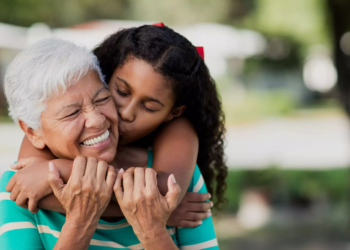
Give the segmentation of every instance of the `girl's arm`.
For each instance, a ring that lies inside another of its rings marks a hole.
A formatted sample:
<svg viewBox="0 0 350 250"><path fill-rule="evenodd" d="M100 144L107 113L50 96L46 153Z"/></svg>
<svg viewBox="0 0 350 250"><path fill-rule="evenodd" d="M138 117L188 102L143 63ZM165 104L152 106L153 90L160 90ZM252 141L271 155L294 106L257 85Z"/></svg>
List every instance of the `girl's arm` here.
<svg viewBox="0 0 350 250"><path fill-rule="evenodd" d="M34 147L26 136L23 139L19 154L18 159L28 158L28 161L33 161L34 164L27 168L24 168L17 172L13 178L11 179L6 187L6 190L11 191L11 199L16 201L16 203L22 207L29 209L32 213L36 213L38 211L38 207L57 212L65 213L62 205L53 194L51 189L47 181L48 167L48 162L51 161L55 163L63 180L67 183L71 174L73 163L73 161L61 159L57 159L48 148L41 150ZM111 202L103 214L103 216L109 217L124 216L121 211L117 202ZM26 186L30 188L23 187L21 191L16 180L26 180ZM25 178L29 175L35 175L35 178ZM45 197L38 201L38 197ZM34 197L33 199L28 199L29 196ZM29 162L25 163L29 165ZM29 200L27 205L27 199Z"/></svg>
<svg viewBox="0 0 350 250"><path fill-rule="evenodd" d="M182 201L190 182L196 162L198 150L198 138L191 124L187 119L180 117L166 124L157 136L154 142L154 162L153 167L158 173L158 185L160 192L164 195L167 191L167 182L168 176L173 172L182 190L180 197ZM23 140L18 159L28 157L38 157L46 159L46 162L39 162L17 172L13 179L10 180L7 190L13 192L12 199L16 200L17 204L24 204L25 208L26 203L17 198L18 193L23 193L18 196L19 198L23 197L22 200L29 200L29 210L36 213L37 207L35 197L42 197L51 193L51 197L48 196L40 200L39 207L54 211L61 212L63 208L53 195L51 190L46 180L48 161L54 159L56 165L63 180L67 182L70 175L72 165L72 161L60 159L56 159L49 149L39 150L32 145L26 137ZM168 225L187 227L197 226L204 218L209 216L204 213L197 213L205 211L211 207L211 203L201 203L210 198L209 194L200 194L188 193L178 209L176 209L170 218ZM109 205L103 216L123 216L117 204ZM16 179L23 183L25 179L27 188L15 188L18 184ZM23 194L26 189L34 199L28 199L29 195ZM32 183L24 176L35 176L35 181L32 177ZM36 190L46 190L45 193L39 192ZM44 181L40 183L40 175ZM21 179L20 174L23 176Z"/></svg>
<svg viewBox="0 0 350 250"><path fill-rule="evenodd" d="M45 149L41 150L33 146L29 139L25 136L24 137L21 145L19 154L18 159L26 158L31 157L36 157L45 159L50 160L52 160L56 158L46 146Z"/></svg>
<svg viewBox="0 0 350 250"><path fill-rule="evenodd" d="M191 123L185 117L180 117L167 123L166 124L157 135L154 141L153 149L154 156L152 168L157 172L158 186L161 194L164 195L168 192L167 181L169 175L174 174L175 177L181 189L181 193L179 199L180 202L185 195L189 186L193 174L197 159L199 143L197 135Z"/></svg>
<svg viewBox="0 0 350 250"><path fill-rule="evenodd" d="M173 173L181 189L178 206L169 218L167 225L181 227L195 227L201 224L203 220L211 216L210 209L214 203L208 201L210 198L210 193L204 193L201 194L188 192L189 185L195 169L197 158L199 144L197 135L191 123L185 117L179 117L165 124L156 137L153 144L153 152L154 156L152 168L157 172L158 189L163 196L168 192L167 183L168 177Z"/></svg>

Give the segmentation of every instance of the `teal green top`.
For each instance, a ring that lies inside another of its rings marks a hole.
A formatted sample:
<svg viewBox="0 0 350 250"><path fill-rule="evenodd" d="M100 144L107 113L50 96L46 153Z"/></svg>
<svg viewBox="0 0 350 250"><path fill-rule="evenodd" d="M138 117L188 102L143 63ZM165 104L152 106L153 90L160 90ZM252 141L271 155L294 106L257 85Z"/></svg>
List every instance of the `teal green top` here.
<svg viewBox="0 0 350 250"><path fill-rule="evenodd" d="M65 220L65 215L55 212L42 209L36 214L29 213L29 210L17 206L16 203L10 200L10 194L5 189L8 182L15 172L11 170L3 172L0 183L0 249L13 250L25 250L52 249L56 243ZM100 219L96 230L90 243L89 250L136 249L143 249L143 248L131 227L125 219L112 223ZM185 228L167 227L169 233L174 241L181 250L210 249L210 250L219 249L218 246L211 216L203 221L201 225L195 228ZM196 166L194 172L188 191L193 192L205 193L207 190L198 166ZM149 151L148 167L152 167L153 157L152 151Z"/></svg>

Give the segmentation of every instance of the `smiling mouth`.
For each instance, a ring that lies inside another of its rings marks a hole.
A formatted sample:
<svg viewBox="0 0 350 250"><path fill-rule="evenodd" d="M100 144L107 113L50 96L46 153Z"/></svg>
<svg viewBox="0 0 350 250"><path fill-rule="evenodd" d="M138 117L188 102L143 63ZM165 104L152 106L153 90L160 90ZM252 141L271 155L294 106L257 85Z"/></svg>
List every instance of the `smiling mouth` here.
<svg viewBox="0 0 350 250"><path fill-rule="evenodd" d="M86 140L81 143L81 144L86 146L90 146L106 141L109 137L109 130L105 130L107 131L103 134L97 137Z"/></svg>

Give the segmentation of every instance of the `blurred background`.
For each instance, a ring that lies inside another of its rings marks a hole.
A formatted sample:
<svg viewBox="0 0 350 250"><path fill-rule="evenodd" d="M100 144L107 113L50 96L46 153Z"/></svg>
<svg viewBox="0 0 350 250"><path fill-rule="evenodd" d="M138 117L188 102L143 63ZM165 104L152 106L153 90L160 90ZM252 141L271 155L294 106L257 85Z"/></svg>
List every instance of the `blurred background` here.
<svg viewBox="0 0 350 250"><path fill-rule="evenodd" d="M225 111L227 131L226 151L229 174L227 181L227 206L214 217L216 229L221 250L236 249L267 250L272 249L333 250L350 249L349 233L349 197L350 133L349 119L350 81L350 0L189 0L166 1L150 0L98 0L44 0L40 1L18 0L0 0L0 174L16 159L23 134L7 115L6 102L3 93L3 79L6 68L16 54L37 40L50 36L54 36L73 41L92 49L106 37L122 28L162 22L184 35L196 46L204 46L206 62L217 84Z"/></svg>

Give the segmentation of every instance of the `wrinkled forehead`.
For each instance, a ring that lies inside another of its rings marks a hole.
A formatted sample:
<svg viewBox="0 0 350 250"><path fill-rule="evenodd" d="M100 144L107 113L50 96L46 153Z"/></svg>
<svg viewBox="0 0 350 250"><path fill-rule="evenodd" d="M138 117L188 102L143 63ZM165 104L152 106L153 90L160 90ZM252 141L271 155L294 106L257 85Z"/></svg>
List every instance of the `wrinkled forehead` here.
<svg viewBox="0 0 350 250"><path fill-rule="evenodd" d="M69 106L77 106L88 105L92 103L95 98L104 93L109 93L108 87L101 80L97 73L94 71L89 71L87 74L78 80L73 84L67 88L56 91L54 95L53 95L44 102L46 106L46 110L53 112L52 115L61 110Z"/></svg>

